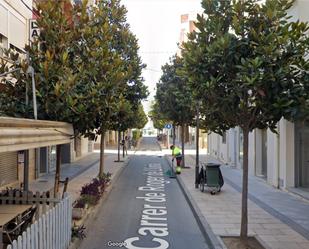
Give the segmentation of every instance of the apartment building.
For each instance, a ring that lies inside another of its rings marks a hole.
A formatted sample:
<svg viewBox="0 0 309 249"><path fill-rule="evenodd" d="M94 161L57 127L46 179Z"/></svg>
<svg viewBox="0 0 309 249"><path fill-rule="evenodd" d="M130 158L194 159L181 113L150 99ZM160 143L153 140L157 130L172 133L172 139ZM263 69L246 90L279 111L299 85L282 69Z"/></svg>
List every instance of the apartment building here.
<svg viewBox="0 0 309 249"><path fill-rule="evenodd" d="M29 19L32 18L32 0L22 0L18 1L14 0L0 0L0 47L5 48L13 48L19 51L23 51L25 46L28 42L29 36L28 29L29 31Z"/></svg>
<svg viewBox="0 0 309 249"><path fill-rule="evenodd" d="M7 186L17 186L24 182L24 164L26 164L28 169L28 180L30 181L55 170L56 166L56 144L62 144L62 163L69 163L86 155L93 150L93 142L85 138L70 139L73 135L71 127L61 128L68 136L59 139L59 134L53 131L54 128L59 130L58 125L63 126L63 124L57 124L57 122L28 120L5 117L0 117L0 187ZM34 19L37 17L32 10L37 1L27 0L0 0L0 49L0 58L6 60L2 52L1 54L2 49L14 49L23 55L25 46L29 43L30 37L30 20ZM2 89L0 83L0 91Z"/></svg>

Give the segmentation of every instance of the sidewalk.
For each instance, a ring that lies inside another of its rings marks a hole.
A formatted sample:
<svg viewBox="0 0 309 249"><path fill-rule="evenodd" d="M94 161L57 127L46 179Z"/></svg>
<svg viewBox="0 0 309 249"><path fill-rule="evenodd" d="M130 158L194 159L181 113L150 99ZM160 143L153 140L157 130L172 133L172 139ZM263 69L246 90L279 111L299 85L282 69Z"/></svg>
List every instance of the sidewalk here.
<svg viewBox="0 0 309 249"><path fill-rule="evenodd" d="M300 248L309 249L309 202L299 197L283 191L276 189L254 176L249 176L249 199L248 203L249 215L249 235L256 235L268 249L296 249ZM186 155L186 165L192 167L188 169L183 169L179 179L191 199L198 210L208 223L215 235L220 236L239 236L240 232L241 210L241 182L242 172L237 169L233 169L227 166L221 166L222 173L225 181L225 184L219 194L212 195L208 192L201 193L199 189L195 189L195 155ZM204 162L219 162L205 155L200 155L200 160ZM170 155L169 150L164 150L165 154ZM168 159L171 163L171 158L169 155Z"/></svg>
<svg viewBox="0 0 309 249"><path fill-rule="evenodd" d="M61 180L63 180L67 177L69 177L69 180L67 192L72 196L72 200L75 201L79 196L81 188L84 184L89 182L98 175L99 171L99 152L94 152L77 161L70 164L63 164L61 167ZM53 191L55 172L52 172L39 178L29 184L29 189L34 192L38 191L43 192L49 191ZM124 167L125 163L118 163L113 161L117 159L117 154L105 154L105 165L104 172L110 172L112 175L112 179L118 174L123 167ZM59 192L62 193L62 186ZM128 160L129 156L125 158Z"/></svg>

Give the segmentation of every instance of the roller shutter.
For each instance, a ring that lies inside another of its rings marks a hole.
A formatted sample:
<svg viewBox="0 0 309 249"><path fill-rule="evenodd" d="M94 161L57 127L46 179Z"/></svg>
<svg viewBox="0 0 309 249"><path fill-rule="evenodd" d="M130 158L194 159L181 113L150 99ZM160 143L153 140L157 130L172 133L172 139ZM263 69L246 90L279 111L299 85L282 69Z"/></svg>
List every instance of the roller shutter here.
<svg viewBox="0 0 309 249"><path fill-rule="evenodd" d="M0 2L0 20L1 18L0 27L0 33L5 36L8 37L8 11Z"/></svg>
<svg viewBox="0 0 309 249"><path fill-rule="evenodd" d="M0 153L0 186L6 185L14 182L18 180L17 163L17 152L2 152L4 153Z"/></svg>

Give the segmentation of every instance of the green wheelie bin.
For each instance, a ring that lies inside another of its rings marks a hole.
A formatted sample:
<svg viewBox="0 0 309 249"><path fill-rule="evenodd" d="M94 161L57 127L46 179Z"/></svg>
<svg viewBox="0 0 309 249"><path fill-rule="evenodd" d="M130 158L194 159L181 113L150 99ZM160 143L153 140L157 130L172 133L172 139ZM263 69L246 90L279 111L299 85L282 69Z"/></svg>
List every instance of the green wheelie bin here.
<svg viewBox="0 0 309 249"><path fill-rule="evenodd" d="M220 164L212 163L207 163L206 166L206 184L209 189L210 187L210 192L212 195L216 193L221 191L221 187L223 186L224 182L222 174L220 168Z"/></svg>

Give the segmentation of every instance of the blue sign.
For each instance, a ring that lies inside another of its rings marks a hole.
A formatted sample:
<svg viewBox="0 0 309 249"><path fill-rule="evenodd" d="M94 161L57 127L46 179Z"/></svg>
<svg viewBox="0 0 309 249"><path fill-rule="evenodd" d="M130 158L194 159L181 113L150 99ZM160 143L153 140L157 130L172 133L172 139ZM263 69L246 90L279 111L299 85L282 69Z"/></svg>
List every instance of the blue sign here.
<svg viewBox="0 0 309 249"><path fill-rule="evenodd" d="M171 129L172 128L172 124L166 124L165 127L167 129Z"/></svg>

